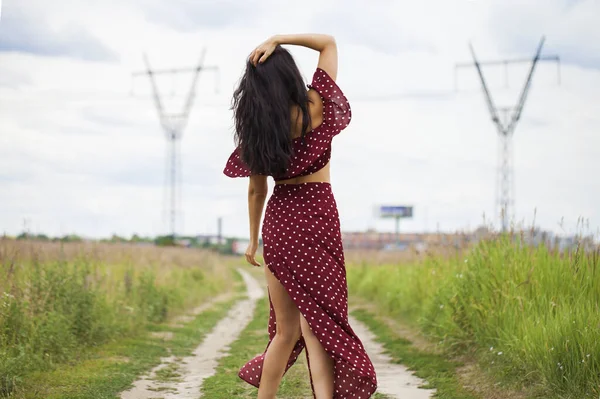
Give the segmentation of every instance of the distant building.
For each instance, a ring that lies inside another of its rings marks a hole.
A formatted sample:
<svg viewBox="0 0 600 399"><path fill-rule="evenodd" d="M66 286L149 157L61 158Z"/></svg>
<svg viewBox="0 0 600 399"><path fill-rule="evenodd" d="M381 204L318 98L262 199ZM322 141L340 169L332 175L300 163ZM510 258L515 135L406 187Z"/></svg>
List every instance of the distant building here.
<svg viewBox="0 0 600 399"><path fill-rule="evenodd" d="M240 255L244 255L249 244L249 240L243 240L237 239L239 240L234 240L232 243L232 252L235 254Z"/></svg>
<svg viewBox="0 0 600 399"><path fill-rule="evenodd" d="M197 234L196 239L199 245L200 244L221 245L222 245L226 243L226 239L224 237L220 237L216 235L198 235Z"/></svg>
<svg viewBox="0 0 600 399"><path fill-rule="evenodd" d="M175 240L175 244L176 246L185 247L190 247L191 243L191 240L189 239L177 239Z"/></svg>
<svg viewBox="0 0 600 399"><path fill-rule="evenodd" d="M420 247L426 246L423 235L407 233L398 235L388 232L378 232L370 230L365 232L342 232L342 240L345 249L357 249L380 250L403 250L416 245Z"/></svg>
<svg viewBox="0 0 600 399"><path fill-rule="evenodd" d="M459 248L478 240L474 234L460 233L402 233L398 235L392 232L377 232L373 230L369 230L365 232L342 232L342 236L343 244L345 249L354 249L377 250L393 251L404 250L412 248L420 252L425 250L429 247L442 246L452 246Z"/></svg>

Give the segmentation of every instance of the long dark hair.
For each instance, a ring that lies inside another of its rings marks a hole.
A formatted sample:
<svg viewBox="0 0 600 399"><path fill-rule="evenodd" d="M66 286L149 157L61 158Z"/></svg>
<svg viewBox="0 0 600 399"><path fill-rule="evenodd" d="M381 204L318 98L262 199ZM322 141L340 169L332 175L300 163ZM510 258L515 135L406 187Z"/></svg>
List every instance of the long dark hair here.
<svg viewBox="0 0 600 399"><path fill-rule="evenodd" d="M301 112L302 122L302 136L311 123L308 108L309 99L303 78L291 54L280 46L278 46L266 61L255 66L249 61L237 88L234 92L232 108L235 122L235 140L240 149L240 156L253 173L276 176L284 174L293 155L292 128L291 111L293 106L298 106Z"/></svg>

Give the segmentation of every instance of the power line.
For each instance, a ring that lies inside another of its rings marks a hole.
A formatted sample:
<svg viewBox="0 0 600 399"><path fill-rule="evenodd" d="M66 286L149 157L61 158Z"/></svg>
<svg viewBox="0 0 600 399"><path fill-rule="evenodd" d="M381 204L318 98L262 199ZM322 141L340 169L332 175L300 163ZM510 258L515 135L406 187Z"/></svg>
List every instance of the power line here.
<svg viewBox="0 0 600 399"><path fill-rule="evenodd" d="M560 84L560 61L558 56L540 56L545 40L543 36L533 59L517 59L480 62L477 58L471 42L469 46L474 63L463 63L455 65L455 88L457 87L456 78L456 71L460 68L474 66L477 70L487 107L492 120L496 127L499 139L499 153L497 170L496 193L496 206L500 216L503 231L507 231L510 218L514 215L514 203L515 199L512 141L512 137L519 121L531 86L532 78L538 63L542 61L548 61L557 62L558 79ZM482 66L488 65L506 65L506 85L508 85L508 77L507 66L518 63L531 63L530 70L516 106L512 107L497 107L494 102L483 73Z"/></svg>
<svg viewBox="0 0 600 399"><path fill-rule="evenodd" d="M132 73L132 79L141 76L148 76L151 84L155 107L158 114L160 123L165 133L168 142L165 190L168 186L170 197L169 209L170 223L170 231L172 239L176 238L178 212L181 207L181 165L180 144L196 95L196 87L201 71L210 70L218 72L218 66L204 66L204 60L207 49L203 49L198 63L195 67L187 68L176 68L152 70L147 55L144 53L144 61L146 65L146 71ZM158 89L156 75L175 75L183 73L193 73L193 78L185 102L181 111L177 113L169 113L165 111L163 101ZM216 87L218 92L218 79L215 79Z"/></svg>

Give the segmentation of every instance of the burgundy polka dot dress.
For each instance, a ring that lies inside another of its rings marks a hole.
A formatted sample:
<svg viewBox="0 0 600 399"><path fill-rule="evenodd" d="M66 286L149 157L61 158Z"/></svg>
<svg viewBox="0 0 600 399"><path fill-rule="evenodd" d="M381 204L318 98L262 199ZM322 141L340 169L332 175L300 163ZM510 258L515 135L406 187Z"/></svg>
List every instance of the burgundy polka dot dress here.
<svg viewBox="0 0 600 399"><path fill-rule="evenodd" d="M335 364L335 399L350 398L369 399L376 390L377 380L373 366L359 338L348 323L348 297L345 264L337 206L330 183L311 183L296 184L276 184L267 205L262 230L265 263L284 287ZM331 158L331 140L350 123L352 113L347 99L336 83L324 70L317 68L309 87L317 91L321 96L324 106L323 123L300 138L294 139L294 155L285 175L273 177L277 181L312 174L326 165ZM247 362L239 372L240 378L258 388L266 349L264 353ZM223 172L230 177L244 177L252 175L235 150L231 155ZM302 336L292 351L285 372L293 365L306 345ZM276 333L276 316L271 303L268 331L270 344ZM308 351L305 356L310 363Z"/></svg>

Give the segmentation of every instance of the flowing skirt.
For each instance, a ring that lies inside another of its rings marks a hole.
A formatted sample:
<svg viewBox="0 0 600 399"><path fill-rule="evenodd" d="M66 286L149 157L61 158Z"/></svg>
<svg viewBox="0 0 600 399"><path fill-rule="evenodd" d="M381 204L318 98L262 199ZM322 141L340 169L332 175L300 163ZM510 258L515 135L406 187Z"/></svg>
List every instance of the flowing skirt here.
<svg viewBox="0 0 600 399"><path fill-rule="evenodd" d="M359 338L348 323L348 295L345 265L337 206L330 183L276 184L267 206L262 229L265 263L289 294L328 354L335 361L334 386L335 399L368 399L375 392L377 384L374 368ZM266 348L264 353L246 363L239 371L239 377L255 387L259 386ZM301 337L291 353L285 372L293 365L306 345ZM269 338L267 349L276 333L276 316L271 302L268 330Z"/></svg>

